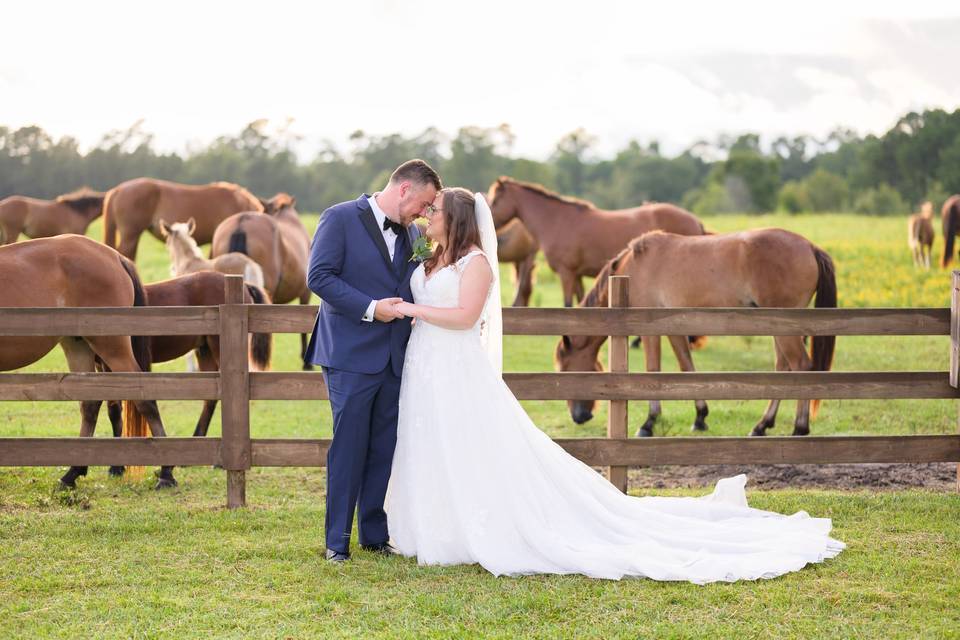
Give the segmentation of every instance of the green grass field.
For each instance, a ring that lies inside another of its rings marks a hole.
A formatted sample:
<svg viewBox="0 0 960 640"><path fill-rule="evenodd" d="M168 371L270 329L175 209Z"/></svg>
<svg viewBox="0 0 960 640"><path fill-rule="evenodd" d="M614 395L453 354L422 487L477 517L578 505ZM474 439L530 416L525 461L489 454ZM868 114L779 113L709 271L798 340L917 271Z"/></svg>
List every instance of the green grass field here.
<svg viewBox="0 0 960 640"><path fill-rule="evenodd" d="M149 484L107 479L105 469L95 468L73 494L53 491L62 469L0 469L0 637L298 637L374 635L408 637L491 636L588 637L872 637L956 637L960 624L959 495L918 490L881 493L803 490L750 492L751 505L783 512L802 510L834 519L836 536L850 545L837 559L773 581L702 587L637 580L602 582L576 577L493 578L477 567L421 568L409 560L372 558L359 551L348 567L329 567L321 558L324 478L322 469L254 469L248 475L248 510L225 512L223 472L205 468L177 469L178 489L154 493ZM948 306L950 273L915 271L906 250L905 220L836 214L811 216L728 216L705 219L708 227L717 231L776 225L802 233L834 256L841 307ZM952 401L826 401L811 429L814 434L924 434L957 432L956 406ZM836 370L946 370L950 358L947 337L842 337L837 342ZM330 437L330 417L327 402L253 402L250 423L254 437ZM0 437L75 436L80 422L76 403L0 403ZM702 371L770 370L774 364L770 338L714 337L693 357ZM604 436L606 413L602 408L589 424L574 426L562 402L526 402L533 419L552 437ZM507 371L549 371L556 337L507 337L504 362ZM708 435L746 435L763 411L763 401L712 401ZM137 265L146 282L167 278L170 265L162 243L144 236ZM199 402L160 402L161 413L172 435L190 435L200 410ZM688 430L694 415L692 402L666 402L658 435L697 437ZM299 337L278 334L274 370L298 370ZM541 264L533 301L538 306L560 305L558 279ZM65 371L63 356L58 350L24 371ZM791 432L794 403L784 403L773 436ZM646 403L631 402L631 432L644 419ZM156 371L184 371L184 361L156 365ZM642 370L642 352L631 352L630 370ZM665 344L664 370L678 370ZM110 429L103 414L99 436L106 437ZM657 494L691 495L691 491L661 490ZM310 232L317 216L304 216ZM511 286L504 285L504 299L512 299ZM99 222L89 234L101 238ZM216 415L210 434L220 433Z"/></svg>

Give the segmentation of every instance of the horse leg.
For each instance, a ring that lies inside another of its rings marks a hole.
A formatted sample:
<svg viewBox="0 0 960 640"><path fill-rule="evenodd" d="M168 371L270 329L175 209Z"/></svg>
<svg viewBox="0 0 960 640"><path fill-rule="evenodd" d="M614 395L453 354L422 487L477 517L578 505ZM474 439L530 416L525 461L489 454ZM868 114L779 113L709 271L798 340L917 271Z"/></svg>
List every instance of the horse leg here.
<svg viewBox="0 0 960 640"><path fill-rule="evenodd" d="M660 336L646 336L642 337L644 347L645 367L647 372L658 372L661 368L661 340ZM641 437L648 437L653 435L653 428L656 421L662 412L660 400L651 400L649 403L648 417L642 426L636 431L636 436Z"/></svg>
<svg viewBox="0 0 960 640"><path fill-rule="evenodd" d="M19 236L22 231L22 226L12 221L0 221L0 246L17 242Z"/></svg>
<svg viewBox="0 0 960 640"><path fill-rule="evenodd" d="M65 354L70 372L91 372L95 370L95 355L82 338L69 337L62 340L60 344ZM81 420L80 437L92 437L95 432L97 419L102 401L80 401ZM87 476L88 466L72 466L60 479L61 486L67 488L75 488L77 476Z"/></svg>
<svg viewBox="0 0 960 640"><path fill-rule="evenodd" d="M308 341L307 334L301 332L300 336L301 340L301 348L302 370L305 371L314 371L314 365L307 360L307 349ZM301 305L307 305L310 301L311 293L308 289L300 296L299 301Z"/></svg>
<svg viewBox="0 0 960 640"><path fill-rule="evenodd" d="M113 438L118 438L122 437L122 406L120 401L107 401L108 416L112 427ZM109 467L109 476L119 477L123 475L125 467L121 465Z"/></svg>
<svg viewBox="0 0 960 640"><path fill-rule="evenodd" d="M582 276L576 275L574 278L574 293L577 303L581 302L584 298L584 289L582 280Z"/></svg>
<svg viewBox="0 0 960 640"><path fill-rule="evenodd" d="M193 436L196 437L206 437L210 423L217 404L217 400L205 400L203 409L197 423ZM197 353L200 371L207 372L213 372L218 370L219 366L208 344L205 340L204 343L197 349Z"/></svg>
<svg viewBox="0 0 960 640"><path fill-rule="evenodd" d="M129 228L119 227L119 234L120 240L117 248L118 252L135 262L140 238L143 230L137 230Z"/></svg>
<svg viewBox="0 0 960 640"><path fill-rule="evenodd" d="M802 338L797 336L785 336L776 338L786 358L791 371L809 371L813 369L813 364L804 346ZM797 411L793 435L809 435L810 400L797 400Z"/></svg>
<svg viewBox="0 0 960 640"><path fill-rule="evenodd" d="M532 254L521 261L514 263L517 283L517 291L513 306L518 307L524 307L528 306L532 292L534 271L536 267L536 254Z"/></svg>
<svg viewBox="0 0 960 640"><path fill-rule="evenodd" d="M130 338L122 336L90 336L85 339L94 351L111 371L120 372L138 372L142 370L133 355ZM153 437L166 437L166 433L160 416L156 400L133 401L136 408L148 423ZM177 486L172 472L173 466L162 466L158 474L157 489Z"/></svg>
<svg viewBox="0 0 960 640"><path fill-rule="evenodd" d="M768 406L761 419L753 429L750 434L752 436L762 436L766 435L766 430L775 426L776 417L779 408L780 400L773 399L769 402ZM788 362L775 337L774 339L775 359L775 369L778 371L785 371L789 370Z"/></svg>
<svg viewBox="0 0 960 640"><path fill-rule="evenodd" d="M563 296L564 307L573 307L573 298L575 291L575 282L576 276L572 271L565 269L557 271L561 281Z"/></svg>
<svg viewBox="0 0 960 640"><path fill-rule="evenodd" d="M668 336L669 340L680 367L683 372L694 372L695 368L689 346L689 341L687 336ZM696 416L694 423L690 429L694 431L706 431L708 427L705 420L709 412L707 404L704 400L695 400Z"/></svg>

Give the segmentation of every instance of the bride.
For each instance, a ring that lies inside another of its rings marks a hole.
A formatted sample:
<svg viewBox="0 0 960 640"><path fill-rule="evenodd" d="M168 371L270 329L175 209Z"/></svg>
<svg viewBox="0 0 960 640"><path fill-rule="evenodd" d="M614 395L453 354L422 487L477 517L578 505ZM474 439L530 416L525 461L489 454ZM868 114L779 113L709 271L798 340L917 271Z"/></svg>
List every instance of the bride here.
<svg viewBox="0 0 960 640"><path fill-rule="evenodd" d="M831 521L801 512L788 516L748 507L744 491L745 475L720 480L712 494L700 498L634 497L624 495L591 468L568 454L534 425L501 378L502 328L495 234L492 216L483 196L457 188L442 190L428 212L427 236L434 242L434 254L417 268L410 281L415 303L400 302L396 311L416 319L407 349L400 394L398 436L386 504L391 543L403 555L416 556L420 564L448 565L478 563L494 575L573 574L612 579L632 576L703 583L775 577L837 555L845 545L829 536Z"/></svg>

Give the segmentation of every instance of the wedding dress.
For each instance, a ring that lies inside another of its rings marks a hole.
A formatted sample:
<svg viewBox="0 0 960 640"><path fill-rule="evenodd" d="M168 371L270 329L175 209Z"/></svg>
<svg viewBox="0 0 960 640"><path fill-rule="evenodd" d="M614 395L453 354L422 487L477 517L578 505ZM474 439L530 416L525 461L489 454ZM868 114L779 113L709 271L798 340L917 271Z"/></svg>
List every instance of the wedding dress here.
<svg viewBox="0 0 960 640"><path fill-rule="evenodd" d="M469 330L450 330L417 319L408 344L399 403L398 437L386 502L391 543L401 553L425 565L479 564L494 575L573 574L612 579L632 576L703 583L775 577L837 555L845 545L829 536L832 521L799 512L789 516L748 507L744 491L745 475L720 480L711 494L701 497L631 497L620 492L601 475L566 452L533 424L502 378L481 340L481 320ZM489 258L476 250L426 278L422 263L412 275L411 286L416 304L443 307L458 306L461 274L470 260Z"/></svg>

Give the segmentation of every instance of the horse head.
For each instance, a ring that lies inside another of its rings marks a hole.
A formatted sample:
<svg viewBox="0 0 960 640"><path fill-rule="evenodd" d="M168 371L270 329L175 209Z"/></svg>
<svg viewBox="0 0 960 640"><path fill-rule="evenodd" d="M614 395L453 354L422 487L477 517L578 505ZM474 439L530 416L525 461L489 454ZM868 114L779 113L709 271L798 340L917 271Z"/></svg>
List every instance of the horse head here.
<svg viewBox="0 0 960 640"><path fill-rule="evenodd" d="M500 228L518 216L519 210L519 205L516 198L514 190L509 189L509 184L513 181L510 177L501 176L492 184L488 191L487 200L490 206L496 229Z"/></svg>
<svg viewBox="0 0 960 640"><path fill-rule="evenodd" d="M283 192L279 192L268 200L260 199L264 209L264 213L271 215L276 215L286 209L291 209L295 207L296 201L295 197Z"/></svg>
<svg viewBox="0 0 960 640"><path fill-rule="evenodd" d="M557 345L554 358L556 370L563 372L573 371L588 372L603 372L603 367L598 358L600 348L605 338L598 336L569 336L563 335ZM572 418L576 424L583 424L592 419L597 400L568 400L567 404Z"/></svg>

